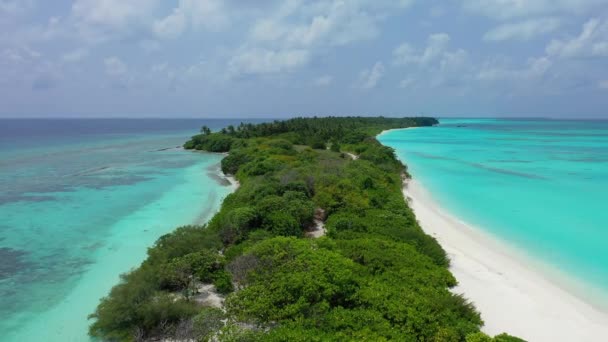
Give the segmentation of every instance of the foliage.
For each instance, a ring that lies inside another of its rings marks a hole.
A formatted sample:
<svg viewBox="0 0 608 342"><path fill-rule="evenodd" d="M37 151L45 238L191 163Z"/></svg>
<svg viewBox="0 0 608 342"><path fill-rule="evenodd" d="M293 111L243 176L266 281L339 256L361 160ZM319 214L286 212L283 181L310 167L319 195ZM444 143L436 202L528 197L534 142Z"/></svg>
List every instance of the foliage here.
<svg viewBox="0 0 608 342"><path fill-rule="evenodd" d="M526 342L525 340L515 337L509 335L504 333L496 336L493 338L481 332L470 334L466 337L466 342Z"/></svg>
<svg viewBox="0 0 608 342"><path fill-rule="evenodd" d="M229 136L222 134L202 134L191 137L193 138L184 144L184 149L190 149L203 150L211 152L225 152L229 151L235 139Z"/></svg>
<svg viewBox="0 0 608 342"><path fill-rule="evenodd" d="M136 270L123 276L121 281L100 304L92 317L91 335L104 339L131 341L140 338L235 341L340 341L351 340L374 341L485 341L486 336L480 333L481 318L469 301L448 291L457 282L448 270L449 258L436 240L423 232L401 194L402 177L407 176L406 169L397 159L393 150L378 143L373 136L386 129L435 125L437 121L431 118L329 118L299 118L256 125L230 126L216 133L205 130L184 144L184 148L229 153L222 161L222 171L239 179L241 187L226 198L220 210L205 227L184 227L160 238L148 252L148 259ZM225 312L197 306L190 296L199 282L214 284L219 293L226 294ZM304 239L305 233L315 224L315 219L324 221L328 235L319 239ZM507 335L500 335L488 341L520 341ZM340 151L349 151L360 155L356 161L346 157Z"/></svg>
<svg viewBox="0 0 608 342"><path fill-rule="evenodd" d="M213 308L203 308L192 320L192 326L193 334L197 339L199 341L208 341L217 333L222 329L224 325L223 321L227 318L223 311L221 309Z"/></svg>

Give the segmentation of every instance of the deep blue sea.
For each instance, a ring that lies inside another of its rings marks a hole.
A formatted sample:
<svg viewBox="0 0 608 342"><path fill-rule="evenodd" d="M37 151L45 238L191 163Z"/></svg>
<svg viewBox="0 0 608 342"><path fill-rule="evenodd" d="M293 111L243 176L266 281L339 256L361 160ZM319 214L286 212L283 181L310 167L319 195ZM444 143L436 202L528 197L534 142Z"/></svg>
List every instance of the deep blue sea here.
<svg viewBox="0 0 608 342"><path fill-rule="evenodd" d="M146 250L157 238L178 226L205 222L219 207L223 198L233 190L218 175L221 155L184 151L179 147L204 124L216 129L237 123L241 120L69 119L4 119L0 123L0 341L87 341L88 315L93 312L97 303L118 281L119 275L138 265L145 258Z"/></svg>
<svg viewBox="0 0 608 342"><path fill-rule="evenodd" d="M396 149L397 154L408 166L411 174L429 190L440 205L461 219L516 247L537 260L575 281L578 293L604 307L608 286L608 121L473 119L442 119L440 126L390 131L378 137L382 143Z"/></svg>

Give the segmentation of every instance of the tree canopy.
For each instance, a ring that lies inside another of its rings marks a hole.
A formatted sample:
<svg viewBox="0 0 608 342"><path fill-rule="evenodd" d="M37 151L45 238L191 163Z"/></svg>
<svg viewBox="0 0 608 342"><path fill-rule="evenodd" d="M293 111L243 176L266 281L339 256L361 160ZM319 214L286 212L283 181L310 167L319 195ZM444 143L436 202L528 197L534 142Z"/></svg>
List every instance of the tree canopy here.
<svg viewBox="0 0 608 342"><path fill-rule="evenodd" d="M158 338L191 340L248 341L487 341L519 341L505 334L492 339L479 331L483 323L478 312L466 299L449 291L457 282L448 270L449 259L437 241L423 232L401 194L402 178L407 176L406 168L397 160L393 150L380 144L374 137L383 130L437 124L433 118L331 118L300 118L256 125L244 124L215 133L205 132L185 143L184 148L230 153L222 162L222 170L240 180L240 188L225 199L220 211L204 226L183 227L159 239L148 252L148 259L137 269L123 276L122 280L100 304L92 316L91 335L108 340L129 341ZM213 284L218 291L227 294L223 311L198 305L192 298L198 284ZM315 239L306 236L320 222L326 227L327 236ZM356 160L346 156L343 151L359 155Z"/></svg>

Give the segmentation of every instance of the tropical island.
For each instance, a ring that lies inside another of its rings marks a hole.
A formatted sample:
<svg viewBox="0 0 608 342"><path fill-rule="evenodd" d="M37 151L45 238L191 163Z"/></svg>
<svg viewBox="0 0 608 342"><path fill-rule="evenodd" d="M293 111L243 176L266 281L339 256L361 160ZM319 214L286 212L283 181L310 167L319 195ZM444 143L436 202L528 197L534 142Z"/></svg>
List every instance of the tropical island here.
<svg viewBox="0 0 608 342"><path fill-rule="evenodd" d="M325 118L298 118L270 123L233 125L214 133L206 127L183 146L188 150L228 153L221 163L222 172L238 180L240 187L225 199L220 210L207 225L182 227L160 238L148 252L148 257L140 267L125 275L92 315L91 336L110 341L170 340L175 341L385 341L427 341L506 342L523 340L504 334L492 338L479 331L484 323L474 306L461 296L449 291L458 283L448 269L450 261L438 242L422 230L402 194L402 182L410 176L391 148L381 145L374 137L384 130L435 125L439 122L434 118L329 117Z"/></svg>

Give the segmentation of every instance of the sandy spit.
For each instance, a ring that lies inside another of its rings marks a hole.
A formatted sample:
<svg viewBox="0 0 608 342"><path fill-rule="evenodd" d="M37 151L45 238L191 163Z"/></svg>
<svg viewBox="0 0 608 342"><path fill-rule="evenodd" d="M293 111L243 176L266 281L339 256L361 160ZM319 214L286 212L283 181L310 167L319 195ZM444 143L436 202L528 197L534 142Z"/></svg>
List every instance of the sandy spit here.
<svg viewBox="0 0 608 342"><path fill-rule="evenodd" d="M504 332L523 338L531 342L582 341L608 341L608 314L567 290L565 286L549 275L551 272L529 257L486 233L482 230L465 223L443 210L421 184L415 180L409 180L404 183L403 193L425 232L435 237L451 258L451 270L460 284L452 290L471 300L480 312L485 323L482 331L494 335Z"/></svg>

